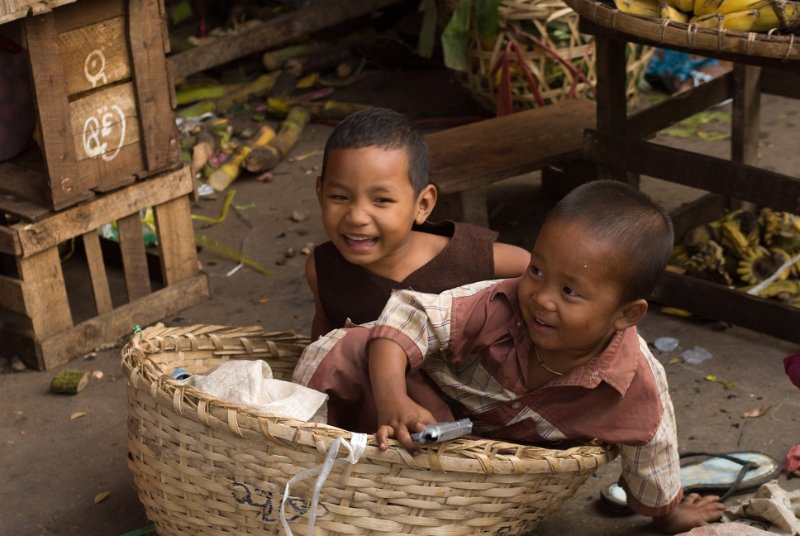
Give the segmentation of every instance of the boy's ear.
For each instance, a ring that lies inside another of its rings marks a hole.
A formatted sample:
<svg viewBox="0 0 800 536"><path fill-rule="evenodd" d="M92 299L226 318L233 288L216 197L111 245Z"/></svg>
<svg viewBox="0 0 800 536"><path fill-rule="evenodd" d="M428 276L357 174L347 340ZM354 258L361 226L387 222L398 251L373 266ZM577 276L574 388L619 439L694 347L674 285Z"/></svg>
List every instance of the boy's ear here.
<svg viewBox="0 0 800 536"><path fill-rule="evenodd" d="M321 176L317 176L316 180L316 184L315 188L317 197L318 197L318 201L321 201L322 193L322 178Z"/></svg>
<svg viewBox="0 0 800 536"><path fill-rule="evenodd" d="M629 327L637 325L645 315L648 309L648 302L644 299L638 299L623 305L620 309L620 313L619 316L613 325L617 331L621 331Z"/></svg>
<svg viewBox="0 0 800 536"><path fill-rule="evenodd" d="M418 211L414 221L419 225L425 222L433 209L436 203L438 192L436 188L433 184L427 184L418 195L417 199Z"/></svg>

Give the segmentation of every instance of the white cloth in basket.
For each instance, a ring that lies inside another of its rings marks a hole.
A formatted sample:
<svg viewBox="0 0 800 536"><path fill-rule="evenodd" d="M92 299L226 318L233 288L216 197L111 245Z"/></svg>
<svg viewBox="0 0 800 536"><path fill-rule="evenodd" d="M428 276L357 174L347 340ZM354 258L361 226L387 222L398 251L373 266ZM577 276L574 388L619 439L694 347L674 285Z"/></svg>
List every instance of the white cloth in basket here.
<svg viewBox="0 0 800 536"><path fill-rule="evenodd" d="M229 360L214 368L205 375L195 375L192 379L195 387L212 396L230 402L253 407L261 412L274 416L291 418L299 420L325 423L327 419L327 395L323 393L298 384L273 378L272 371L268 363L262 360Z"/></svg>

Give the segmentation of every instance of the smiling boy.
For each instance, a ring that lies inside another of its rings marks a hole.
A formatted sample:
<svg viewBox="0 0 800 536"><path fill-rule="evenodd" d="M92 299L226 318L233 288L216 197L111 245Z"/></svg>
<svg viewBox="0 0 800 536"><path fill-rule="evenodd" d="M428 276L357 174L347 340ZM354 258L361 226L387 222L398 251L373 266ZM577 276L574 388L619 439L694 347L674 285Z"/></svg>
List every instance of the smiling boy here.
<svg viewBox="0 0 800 536"><path fill-rule="evenodd" d="M306 277L315 299L315 311L312 327L312 339L349 323L360 324L376 320L392 291L411 288L424 292L439 292L471 282L495 278L517 277L528 266L529 254L523 248L496 242L498 232L468 224L449 222L430 224L427 220L436 203L437 191L428 176L428 148L423 136L405 115L383 108L373 108L351 114L335 128L326 144L321 175L317 180L317 192L324 228L329 240L316 248L306 263Z"/></svg>
<svg viewBox="0 0 800 536"><path fill-rule="evenodd" d="M419 451L409 436L436 420L428 408L410 399L405 388L409 371L425 370L449 401L456 416L472 418L477 435L518 442L562 445L595 439L618 446L622 463L621 482L632 510L652 517L663 532L678 533L719 519L725 507L715 496L682 495L675 423L665 372L634 328L647 312L647 299L669 258L673 241L671 221L648 197L628 186L614 181L595 181L574 189L549 213L533 247L530 266L520 278L497 282L487 281L436 294L401 291L392 296L374 326L335 331L306 348L294 374L302 384L333 362L340 367L341 391L327 391L332 400L354 389L371 389L377 409L376 440L383 450L392 436L413 453ZM369 386L363 387L364 372L354 368L367 355Z"/></svg>

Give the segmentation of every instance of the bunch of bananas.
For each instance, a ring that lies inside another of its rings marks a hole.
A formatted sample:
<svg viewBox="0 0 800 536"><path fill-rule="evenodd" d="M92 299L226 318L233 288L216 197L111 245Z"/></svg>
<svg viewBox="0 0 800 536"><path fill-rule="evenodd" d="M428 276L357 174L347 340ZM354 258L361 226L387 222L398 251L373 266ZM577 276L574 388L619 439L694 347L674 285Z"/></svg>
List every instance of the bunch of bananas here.
<svg viewBox="0 0 800 536"><path fill-rule="evenodd" d="M763 207L758 214L745 210L732 211L721 219L696 228L688 233L681 243L675 246L669 270L674 272L692 275L726 285L746 290L769 278L785 263L800 252L800 216ZM800 260L779 274L774 281L763 289L759 295L763 297L774 298L800 308Z"/></svg>
<svg viewBox="0 0 800 536"><path fill-rule="evenodd" d="M614 0L615 6L622 12L654 18L663 19L717 29L723 29L742 32L769 32L776 29L787 31L792 31L800 27L800 1L786 0Z"/></svg>

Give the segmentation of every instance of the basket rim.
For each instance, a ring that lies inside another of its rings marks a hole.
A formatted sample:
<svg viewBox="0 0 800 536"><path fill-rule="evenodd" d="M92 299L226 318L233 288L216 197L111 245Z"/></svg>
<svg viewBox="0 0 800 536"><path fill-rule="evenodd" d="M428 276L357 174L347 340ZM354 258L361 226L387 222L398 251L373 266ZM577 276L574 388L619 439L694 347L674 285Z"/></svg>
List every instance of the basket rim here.
<svg viewBox="0 0 800 536"><path fill-rule="evenodd" d="M127 379L129 390L141 391L184 418L214 430L250 439L264 439L312 447L323 455L338 437L352 438L352 432L327 424L306 422L293 419L268 415L250 407L218 399L175 379L151 359L153 355L184 352L180 344L191 344L195 352L209 351L210 357L233 358L260 358L252 353L254 345L261 339L269 346L277 338L283 346L308 344L309 339L289 332L269 332L258 326L240 328L200 324L188 327L170 328L159 323L133 335L121 351L121 365ZM615 459L618 452L614 446L595 442L561 450L486 439L463 438L436 445L421 445L421 455L413 456L391 439L389 450L381 451L377 446L374 434L370 434L363 458L417 469L486 474L553 473L593 470ZM239 340L249 350L250 355L231 349ZM206 348L199 347L206 342Z"/></svg>
<svg viewBox="0 0 800 536"><path fill-rule="evenodd" d="M654 18L622 12L612 5L600 0L563 0L582 17L604 28L638 37L652 43L692 50L714 52L775 59L783 61L800 61L800 39L796 39L794 34L782 35L752 32L741 32L724 29L720 30L699 26L693 23L686 23Z"/></svg>

